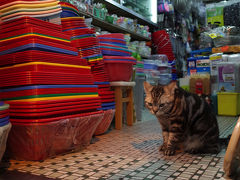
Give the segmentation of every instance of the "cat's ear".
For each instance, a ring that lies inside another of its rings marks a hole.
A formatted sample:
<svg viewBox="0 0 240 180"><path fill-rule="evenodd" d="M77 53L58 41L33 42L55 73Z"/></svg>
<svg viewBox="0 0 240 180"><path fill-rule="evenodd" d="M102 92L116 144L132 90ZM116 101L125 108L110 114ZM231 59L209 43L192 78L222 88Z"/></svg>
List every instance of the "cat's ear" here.
<svg viewBox="0 0 240 180"><path fill-rule="evenodd" d="M153 87L152 85L145 81L144 80L144 84L143 82L145 93L150 93L152 91Z"/></svg>
<svg viewBox="0 0 240 180"><path fill-rule="evenodd" d="M169 91L170 95L174 95L175 94L175 90L179 87L177 87L177 82L175 81L173 81L167 85L168 93Z"/></svg>

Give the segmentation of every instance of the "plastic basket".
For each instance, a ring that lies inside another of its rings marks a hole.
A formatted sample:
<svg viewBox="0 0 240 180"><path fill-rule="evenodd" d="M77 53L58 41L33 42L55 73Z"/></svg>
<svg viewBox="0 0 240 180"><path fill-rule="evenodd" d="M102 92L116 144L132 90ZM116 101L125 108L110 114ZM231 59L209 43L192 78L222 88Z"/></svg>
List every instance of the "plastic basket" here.
<svg viewBox="0 0 240 180"><path fill-rule="evenodd" d="M132 63L128 63L112 62L107 62L106 60L105 65L105 69L109 76L109 81L129 81L131 78L133 70L133 65Z"/></svg>

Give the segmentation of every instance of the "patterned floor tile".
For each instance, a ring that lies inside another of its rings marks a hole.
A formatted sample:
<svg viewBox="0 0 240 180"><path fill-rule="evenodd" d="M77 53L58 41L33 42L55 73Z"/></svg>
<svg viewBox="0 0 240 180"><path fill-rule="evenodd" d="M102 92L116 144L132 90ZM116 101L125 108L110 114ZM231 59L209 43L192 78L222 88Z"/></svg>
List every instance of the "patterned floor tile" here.
<svg viewBox="0 0 240 180"><path fill-rule="evenodd" d="M157 150L162 142L161 129L159 124L153 116L147 115L143 119L147 117L153 120L143 120L142 122L138 122L131 127L125 125L121 131L112 129L109 133L97 137L93 137L99 139L82 151L57 156L41 162L22 161L10 160L10 165L8 173L14 170L20 171L24 174L34 174L38 177L45 178L56 179L54 178L71 180L74 179L111 179L115 180L132 179L149 179L166 180L177 179L181 180L188 179L203 179L220 179L224 176L223 167L223 160L225 153L225 148L218 155L192 155L184 153L180 153L170 157L163 156L163 153ZM221 137L227 137L232 131L236 122L237 118L233 117L218 117Z"/></svg>

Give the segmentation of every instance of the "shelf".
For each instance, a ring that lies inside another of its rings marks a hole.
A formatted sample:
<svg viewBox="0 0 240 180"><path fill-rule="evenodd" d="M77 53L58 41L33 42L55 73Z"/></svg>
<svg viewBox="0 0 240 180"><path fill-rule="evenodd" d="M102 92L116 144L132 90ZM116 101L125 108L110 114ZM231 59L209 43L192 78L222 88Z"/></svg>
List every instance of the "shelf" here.
<svg viewBox="0 0 240 180"><path fill-rule="evenodd" d="M138 23L142 25L148 25L150 28L152 30L156 28L157 28L157 24L147 19L141 15L130 9L112 0L94 0L94 2L97 2L105 4L107 9L110 14L117 14L119 15L128 17L133 19L137 19Z"/></svg>
<svg viewBox="0 0 240 180"><path fill-rule="evenodd" d="M145 41L149 41L152 39L147 37L146 37L129 30L117 25L113 24L111 24L96 17L92 15L88 14L84 12L79 12L79 14L85 16L85 17L89 17L93 18L92 24L95 26L97 26L103 29L113 33L119 33L130 34L131 36L131 40Z"/></svg>

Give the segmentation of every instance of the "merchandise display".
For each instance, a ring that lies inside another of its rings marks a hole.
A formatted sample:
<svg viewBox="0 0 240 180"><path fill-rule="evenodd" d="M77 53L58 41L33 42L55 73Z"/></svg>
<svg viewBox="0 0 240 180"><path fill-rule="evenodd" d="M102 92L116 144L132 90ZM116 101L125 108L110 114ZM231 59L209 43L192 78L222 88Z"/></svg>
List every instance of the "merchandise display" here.
<svg viewBox="0 0 240 180"><path fill-rule="evenodd" d="M68 34L71 38L71 42L72 46L77 48L79 50L79 54L82 58L87 60L88 63L91 67L91 72L93 76L94 84L98 86L98 91L99 97L101 101L101 106L96 109L103 110L104 116L102 120L99 125L100 129L98 133L104 133L110 125L113 119L113 116L107 114L113 114L113 109L115 109L115 105L114 92L110 88L109 80L111 76L105 72L104 67L105 65L100 47L100 44L95 34L95 30L87 25L85 18L81 17L76 12L77 8L73 5L65 2L60 2L63 9L63 13L61 14L61 18L63 30L64 33ZM72 13L68 13L69 10Z"/></svg>
<svg viewBox="0 0 240 180"><path fill-rule="evenodd" d="M46 0L44 1L14 1L8 2L10 1L3 3L0 7L0 17L1 21L5 22L11 20L18 19L18 18L26 16L33 17L43 20L47 20L52 23L58 24L62 23L60 21L60 14L62 10L58 3L60 2L56 0Z"/></svg>
<svg viewBox="0 0 240 180"><path fill-rule="evenodd" d="M152 84L160 84L165 85L169 83L172 79L172 66L168 63L168 59L166 55L160 54L155 54L157 55L152 55L148 60L144 60L144 72L146 75L146 80L150 82Z"/></svg>
<svg viewBox="0 0 240 180"><path fill-rule="evenodd" d="M90 118L92 113L99 113L98 118L94 118L100 122L104 113L100 110L102 107L97 85L94 85L94 80L90 65L83 59L79 55L77 48L72 47L71 36L62 32L61 26L33 18L29 17L24 17L17 19L1 23L0 36L0 41L1 45L0 53L3 60L0 74L1 84L1 99L5 100L12 106L9 111L11 118L10 120L13 126L11 132L9 144L10 149L9 151L13 152L12 156L18 159L39 160L60 153L56 147L52 149L51 154L44 152L45 150L41 147L37 150L32 152L31 156L27 157L23 154L14 152L15 144L14 139L16 139L15 135L19 136L17 127L28 128L38 131L43 131L43 127L51 126L51 123L60 124L62 119L67 118L83 116L83 113L88 113L85 118ZM92 136L97 125L87 129L95 127L90 134L87 134L88 138L85 144L89 144ZM41 136L28 136L28 141L38 141ZM23 149L30 147L26 144L16 144ZM61 152L71 147L65 146ZM61 143L61 137L56 143ZM3 123L8 119L2 118ZM81 148L82 142L77 145ZM44 126L39 125L39 123L44 123ZM40 60L44 58L49 60Z"/></svg>
<svg viewBox="0 0 240 180"><path fill-rule="evenodd" d="M9 152L13 158L20 160L34 160L36 161L43 160L49 157L59 154L72 151L80 150L89 145L92 137L98 125L103 117L103 111L96 111L98 112L85 113L74 115L62 116L58 121L54 121L45 123L35 122L37 123L24 123L14 122L12 129L9 134L8 141Z"/></svg>

